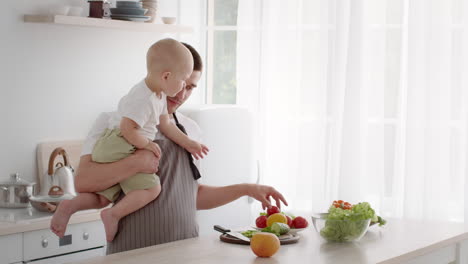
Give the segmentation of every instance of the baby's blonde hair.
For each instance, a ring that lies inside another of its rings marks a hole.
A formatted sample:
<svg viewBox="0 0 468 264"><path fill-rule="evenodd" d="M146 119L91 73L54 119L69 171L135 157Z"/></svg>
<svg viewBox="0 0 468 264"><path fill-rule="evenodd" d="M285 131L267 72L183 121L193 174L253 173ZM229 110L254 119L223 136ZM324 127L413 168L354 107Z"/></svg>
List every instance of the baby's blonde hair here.
<svg viewBox="0 0 468 264"><path fill-rule="evenodd" d="M189 50L182 44L174 39L167 38L159 41L153 44L149 49L147 53L147 67L148 73L154 74L158 74L166 72L170 72L177 75L182 74L186 75L191 73L193 69L193 58Z"/></svg>

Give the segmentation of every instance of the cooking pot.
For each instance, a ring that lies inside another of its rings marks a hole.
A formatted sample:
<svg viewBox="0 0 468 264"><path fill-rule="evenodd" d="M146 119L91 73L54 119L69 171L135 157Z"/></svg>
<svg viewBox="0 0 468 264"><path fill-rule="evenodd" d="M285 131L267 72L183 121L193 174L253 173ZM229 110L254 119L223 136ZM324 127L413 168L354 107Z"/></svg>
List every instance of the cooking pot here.
<svg viewBox="0 0 468 264"><path fill-rule="evenodd" d="M0 182L0 207L9 208L23 208L29 206L29 197L32 195L32 191L34 183L29 182L20 178L19 173L15 173L10 175L10 179L6 181Z"/></svg>

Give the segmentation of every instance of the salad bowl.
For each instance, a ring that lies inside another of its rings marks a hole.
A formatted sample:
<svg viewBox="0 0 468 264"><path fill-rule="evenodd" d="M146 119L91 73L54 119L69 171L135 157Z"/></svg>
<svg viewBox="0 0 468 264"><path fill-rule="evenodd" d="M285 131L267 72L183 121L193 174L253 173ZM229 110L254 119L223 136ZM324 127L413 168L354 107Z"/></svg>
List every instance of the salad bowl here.
<svg viewBox="0 0 468 264"><path fill-rule="evenodd" d="M317 214L312 216L312 222L315 229L320 235L324 240L331 242L350 242L359 241L365 234L370 226L371 220L370 218L366 219L329 219L327 212L322 214Z"/></svg>
<svg viewBox="0 0 468 264"><path fill-rule="evenodd" d="M312 222L315 229L320 235L324 239L331 242L351 242L360 240L366 233L370 225L375 223L381 226L386 225L386 220L376 214L368 202L363 202L355 204L351 204L342 200L333 201L333 203L329 208L328 213L316 214L312 216Z"/></svg>

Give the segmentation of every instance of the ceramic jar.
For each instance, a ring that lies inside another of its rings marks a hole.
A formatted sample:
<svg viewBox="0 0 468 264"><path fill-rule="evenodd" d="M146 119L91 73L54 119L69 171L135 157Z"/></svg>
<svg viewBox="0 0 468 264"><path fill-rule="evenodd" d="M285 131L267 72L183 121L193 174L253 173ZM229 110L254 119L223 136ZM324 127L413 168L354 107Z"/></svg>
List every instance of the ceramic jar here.
<svg viewBox="0 0 468 264"><path fill-rule="evenodd" d="M143 8L148 9L148 10L145 15L147 16L151 16L151 19L145 22L150 23L154 23L155 19L156 19L157 9L157 0L142 0L141 3L142 1Z"/></svg>

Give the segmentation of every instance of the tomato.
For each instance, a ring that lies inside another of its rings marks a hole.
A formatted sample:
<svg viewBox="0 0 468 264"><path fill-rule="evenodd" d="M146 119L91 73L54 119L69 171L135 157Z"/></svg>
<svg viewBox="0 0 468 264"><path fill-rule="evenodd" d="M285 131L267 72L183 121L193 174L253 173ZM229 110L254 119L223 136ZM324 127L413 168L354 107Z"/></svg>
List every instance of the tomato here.
<svg viewBox="0 0 468 264"><path fill-rule="evenodd" d="M279 208L275 206L271 206L268 210L267 208L267 216L269 216L276 213L280 213L280 212Z"/></svg>
<svg viewBox="0 0 468 264"><path fill-rule="evenodd" d="M342 201L343 200L339 200L337 201L333 201L332 206L334 206L336 208L340 208L346 210L352 209L353 206L350 203Z"/></svg>
<svg viewBox="0 0 468 264"><path fill-rule="evenodd" d="M287 223L290 228L292 228L292 221L291 217L290 217L287 215L285 215L287 219Z"/></svg>
<svg viewBox="0 0 468 264"><path fill-rule="evenodd" d="M259 228L263 228L267 227L267 216L263 215L261 216L259 216L256 220L256 226Z"/></svg>
<svg viewBox="0 0 468 264"><path fill-rule="evenodd" d="M298 216L293 219L295 220L292 220L292 224L293 228L306 228L308 225L308 223L306 219L300 216Z"/></svg>

